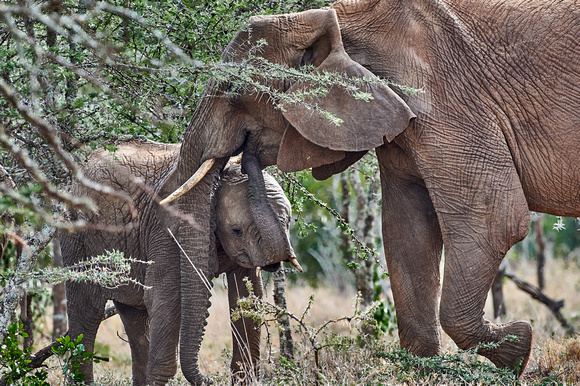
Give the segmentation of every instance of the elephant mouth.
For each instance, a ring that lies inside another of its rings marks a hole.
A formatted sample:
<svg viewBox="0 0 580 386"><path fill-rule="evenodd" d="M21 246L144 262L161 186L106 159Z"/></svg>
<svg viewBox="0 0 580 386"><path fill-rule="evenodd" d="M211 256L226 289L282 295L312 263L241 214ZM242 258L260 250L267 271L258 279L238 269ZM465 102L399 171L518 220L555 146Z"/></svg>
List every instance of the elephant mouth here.
<svg viewBox="0 0 580 386"><path fill-rule="evenodd" d="M258 268L268 272L274 272L281 268L281 264L282 263L279 262L271 264L261 267L256 267ZM298 271L303 272L302 268L298 262L295 257L292 257L285 261L291 263Z"/></svg>
<svg viewBox="0 0 580 386"><path fill-rule="evenodd" d="M280 262L276 262L278 263L275 263L262 267L262 270L269 272L276 272L281 267L281 263Z"/></svg>

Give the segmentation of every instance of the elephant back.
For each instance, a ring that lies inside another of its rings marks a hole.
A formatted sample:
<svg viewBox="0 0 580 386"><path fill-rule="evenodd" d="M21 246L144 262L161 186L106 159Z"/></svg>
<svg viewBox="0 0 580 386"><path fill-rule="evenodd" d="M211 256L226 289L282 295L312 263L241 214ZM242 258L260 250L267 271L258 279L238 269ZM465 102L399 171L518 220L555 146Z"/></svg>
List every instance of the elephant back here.
<svg viewBox="0 0 580 386"><path fill-rule="evenodd" d="M118 198L89 189L77 182L73 183L73 195L90 197L98 207L98 213L89 215L82 214L88 221L111 224L116 222L125 223L131 216L127 198L131 200L135 206L142 206L144 201L148 201L159 182L167 176L173 169L180 148L180 144L166 144L149 141L132 141L119 144L113 152L104 148L98 149L91 154L83 166L83 172L86 178L103 186L108 187L121 194L125 199Z"/></svg>

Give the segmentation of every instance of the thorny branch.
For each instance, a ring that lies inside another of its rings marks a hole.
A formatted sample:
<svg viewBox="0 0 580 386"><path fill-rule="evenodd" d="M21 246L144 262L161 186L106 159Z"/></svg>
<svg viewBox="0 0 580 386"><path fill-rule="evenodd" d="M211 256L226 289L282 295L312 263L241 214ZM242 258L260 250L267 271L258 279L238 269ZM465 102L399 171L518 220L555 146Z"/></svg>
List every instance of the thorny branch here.
<svg viewBox="0 0 580 386"><path fill-rule="evenodd" d="M304 187L293 174L286 173L282 173L283 178L289 182L292 186L297 189L310 200L327 211L338 221L340 229L347 233L347 234L355 244L357 249L357 253L361 255L363 260L367 260L368 256L372 256L378 265L382 268L384 272L388 272L386 268L378 258L378 253L375 249L368 246L357 236L355 231L343 217L336 210L332 208L326 203L322 201Z"/></svg>
<svg viewBox="0 0 580 386"><path fill-rule="evenodd" d="M85 178L80 168L69 153L63 150L58 139L56 130L47 122L32 112L19 102L13 90L0 78L0 93L11 103L30 124L39 129L42 136L79 182L86 187L97 192L119 198L128 204L133 217L136 217L136 210L132 201L126 194L116 191L109 187L94 183L94 182ZM6 135L3 125L0 125L0 142L18 161L25 169L29 171L35 180L42 186L43 190L47 195L67 204L72 208L78 208L84 210L94 211L96 209L91 201L84 198L75 198L67 194L58 191L47 179L40 171L39 166L29 158L26 152L13 143L11 139Z"/></svg>
<svg viewBox="0 0 580 386"><path fill-rule="evenodd" d="M317 328L308 325L305 320L314 302L314 295L310 296L309 301L302 314L298 316L290 312L286 309L270 303L254 295L251 287L251 283L247 282L246 284L250 293L250 296L238 300L238 307L232 314L232 318L243 317L249 317L259 321L260 325L278 324L281 316L285 316L294 321L298 324L299 330L306 338L310 345L314 356L314 361L318 371L320 370L319 353L322 349L333 346L335 344L329 341L319 343L320 335L328 330L329 325L341 323L346 324L350 327L352 323L356 323L357 328L362 327L370 323L375 323L373 315L379 302L374 303L362 311L358 309L361 304L361 300L360 296L356 296L353 314L349 316L345 316L328 320Z"/></svg>

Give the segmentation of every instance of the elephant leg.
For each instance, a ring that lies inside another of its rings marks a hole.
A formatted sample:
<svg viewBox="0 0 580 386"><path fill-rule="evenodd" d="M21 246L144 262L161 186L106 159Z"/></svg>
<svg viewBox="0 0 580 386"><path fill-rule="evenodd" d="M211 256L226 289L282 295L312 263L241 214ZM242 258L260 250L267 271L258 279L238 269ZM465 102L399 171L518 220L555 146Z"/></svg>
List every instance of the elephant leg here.
<svg viewBox="0 0 580 386"><path fill-rule="evenodd" d="M409 173L400 171L401 165L391 160L403 159L404 153L392 144L377 149L381 174L382 196L382 220L384 247L395 305L401 346L413 354L421 356L432 356L440 354L440 329L438 317L438 303L440 287L440 263L443 244L436 215L427 190L420 179L409 178Z"/></svg>
<svg viewBox="0 0 580 386"><path fill-rule="evenodd" d="M233 353L231 365L231 371L234 382L240 382L252 383L251 380L257 380L259 373L260 347L261 330L259 325L250 318L241 318L232 323ZM260 298L263 298L263 292L261 278L257 276L255 268L247 268L237 267L237 268L227 272L228 292L230 312L237 307L237 299L250 295L243 278L248 277L252 284L254 295Z"/></svg>
<svg viewBox="0 0 580 386"><path fill-rule="evenodd" d="M67 304L67 313L69 325L68 334L72 340L83 334L82 342L86 352L94 352L94 345L98 329L102 319L106 303L106 299L101 293L100 288L96 286L84 283L66 282ZM93 367L93 362L89 361L82 364L79 369L85 375L84 382L88 384L94 382Z"/></svg>
<svg viewBox="0 0 580 386"><path fill-rule="evenodd" d="M485 319L483 310L489 290L503 258L508 250L527 235L530 222L528 207L517 173L513 165L511 155L507 150L498 147L497 153L487 152L468 153L471 158L466 158L477 167L474 172L470 164L459 167L441 167L442 173L451 173L448 177L427 182L438 214L445 247L445 264L440 307L440 318L443 329L461 349L469 349L481 343L499 343L508 335L514 335L519 339L515 342L507 341L496 348L478 351L499 367L509 368L518 374L524 369L530 354L532 341L532 331L529 323L521 321L505 324L494 324ZM458 187L457 181L465 183Z"/></svg>
<svg viewBox="0 0 580 386"><path fill-rule="evenodd" d="M478 353L485 356L493 362L496 366L510 368L519 374L525 367L530 354L532 342L532 329L530 323L523 321L518 321L505 324L495 324L485 319L483 310L489 290L506 251L481 251L481 247L486 241L478 242L474 239L464 241L455 240L450 248L446 248L444 277L440 308L440 318L443 329L455 342L462 349L470 349L481 343L499 343L508 335L515 335L518 340L514 342L508 341L504 342L498 347L494 349L479 350Z"/></svg>
<svg viewBox="0 0 580 386"><path fill-rule="evenodd" d="M146 385L146 374L149 357L149 343L148 320L147 310L133 307L114 301L115 305L122 321L128 338L131 349L133 385Z"/></svg>

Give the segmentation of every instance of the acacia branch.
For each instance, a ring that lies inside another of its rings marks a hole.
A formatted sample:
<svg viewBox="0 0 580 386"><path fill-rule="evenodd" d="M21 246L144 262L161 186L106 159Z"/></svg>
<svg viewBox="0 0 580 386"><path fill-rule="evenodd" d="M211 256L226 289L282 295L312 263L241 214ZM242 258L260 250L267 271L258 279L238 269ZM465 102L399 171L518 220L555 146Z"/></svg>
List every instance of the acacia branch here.
<svg viewBox="0 0 580 386"><path fill-rule="evenodd" d="M7 83L0 78L0 92L4 97L14 108L18 110L25 120L38 129L43 138L51 147L54 152L65 164L68 169L82 185L94 191L115 197L127 203L134 218L137 216L136 209L130 197L109 187L98 184L86 178L78 165L69 153L63 150L58 139L57 132L48 122L32 112L21 103L17 98L15 93ZM96 209L91 201L84 198L77 198L61 192L53 186L41 172L37 164L29 158L27 152L19 148L7 135L2 124L0 126L0 143L15 156L19 163L30 172L35 179L42 187L44 192L50 196L60 201L65 202L72 207L91 211Z"/></svg>

